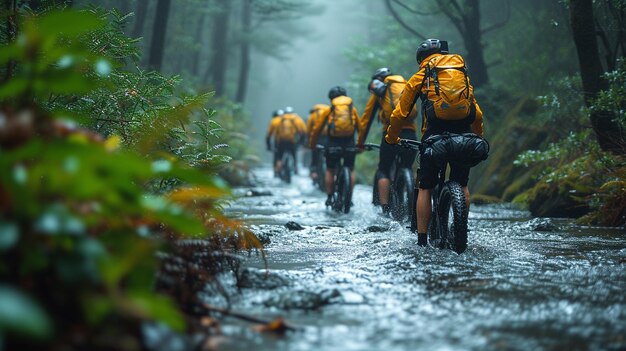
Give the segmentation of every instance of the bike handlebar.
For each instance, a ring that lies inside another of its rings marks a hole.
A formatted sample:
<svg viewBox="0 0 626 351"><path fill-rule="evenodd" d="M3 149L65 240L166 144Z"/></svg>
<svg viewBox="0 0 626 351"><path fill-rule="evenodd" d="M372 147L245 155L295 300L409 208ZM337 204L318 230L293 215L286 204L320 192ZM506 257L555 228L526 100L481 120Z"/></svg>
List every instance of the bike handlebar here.
<svg viewBox="0 0 626 351"><path fill-rule="evenodd" d="M416 150L420 150L421 149L423 145L422 142L416 140L406 139L400 139L400 141L399 145L403 146L403 147Z"/></svg>
<svg viewBox="0 0 626 351"><path fill-rule="evenodd" d="M331 153L336 152L358 152L362 150L356 147L345 147L339 146L329 147L324 145L318 144L315 147L315 149L320 150L326 151ZM365 144L363 149L366 151L371 151L371 150L380 148L380 146L375 144Z"/></svg>

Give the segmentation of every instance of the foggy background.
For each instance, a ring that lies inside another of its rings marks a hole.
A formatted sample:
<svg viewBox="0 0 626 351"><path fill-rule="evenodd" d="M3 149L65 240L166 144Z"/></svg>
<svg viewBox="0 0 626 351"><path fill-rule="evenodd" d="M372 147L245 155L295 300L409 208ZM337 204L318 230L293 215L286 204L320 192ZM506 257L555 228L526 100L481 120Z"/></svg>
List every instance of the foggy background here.
<svg viewBox="0 0 626 351"><path fill-rule="evenodd" d="M244 106L250 112L254 125L253 133L256 141L263 140L272 112L277 109L292 106L299 115L306 119L312 106L319 103L329 104L328 91L332 86L339 85L347 88L349 97L357 93L346 85L354 70L344 53L359 39L365 39L372 34L373 27L370 19L374 10L385 11L382 2L357 0L312 0L311 3L322 6L322 13L301 19L308 32L305 37L298 37L288 49L286 59L281 60L256 53L253 60L252 71L262 73L253 76L248 92L248 99ZM366 86L369 76L363 76L363 87ZM360 112L363 107L357 106Z"/></svg>

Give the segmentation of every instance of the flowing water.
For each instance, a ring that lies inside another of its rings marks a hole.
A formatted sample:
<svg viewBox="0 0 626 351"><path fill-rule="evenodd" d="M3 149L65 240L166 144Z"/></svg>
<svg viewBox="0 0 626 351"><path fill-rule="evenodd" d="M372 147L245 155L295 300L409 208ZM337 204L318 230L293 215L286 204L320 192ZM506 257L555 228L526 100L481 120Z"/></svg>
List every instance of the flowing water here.
<svg viewBox="0 0 626 351"><path fill-rule="evenodd" d="M590 350L626 350L626 234L623 230L579 227L567 220L533 220L527 212L509 205L471 206L468 250L461 255L445 250L416 247L416 237L405 226L383 217L371 204L371 188L356 186L353 212L345 216L329 212L324 206L325 195L314 189L306 176L296 176L292 185L286 185L273 178L270 169L260 169L256 174L260 185L255 191L266 192L265 196L250 196L249 189L238 189L240 198L228 209L229 213L250 223L259 236L269 240L266 250L269 273L267 279L262 259L255 255L246 258L243 287L230 301L233 310L268 319L281 315L300 330L281 336L260 334L251 330L249 325L227 317L223 327L224 338L219 350ZM289 220L303 225L304 230L292 231L284 226Z"/></svg>

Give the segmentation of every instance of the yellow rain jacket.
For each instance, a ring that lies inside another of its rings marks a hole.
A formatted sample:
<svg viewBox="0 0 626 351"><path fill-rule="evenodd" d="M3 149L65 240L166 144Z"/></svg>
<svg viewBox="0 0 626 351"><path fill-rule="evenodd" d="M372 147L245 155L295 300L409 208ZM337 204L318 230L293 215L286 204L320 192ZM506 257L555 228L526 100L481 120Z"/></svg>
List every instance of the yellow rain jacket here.
<svg viewBox="0 0 626 351"><path fill-rule="evenodd" d="M317 143L317 140L323 128L328 125L330 129L331 118L333 118L330 114L336 113L333 110L337 111L346 108L346 106L352 106L351 117L351 121L353 128L353 134L358 131L359 135L361 134L361 129L357 109L352 104L353 102L351 98L346 96L339 96L332 100L331 105L333 107L323 110L315 124L310 134L309 147L314 148ZM332 134L332 131L329 129L328 134L331 137L339 137Z"/></svg>
<svg viewBox="0 0 626 351"><path fill-rule="evenodd" d="M311 110L311 112L307 121L307 126L308 134L309 140L316 122L320 117L324 110L330 109L330 106L329 106L325 104L316 104ZM323 130L321 131L321 135L325 135L328 134L327 126L325 125Z"/></svg>
<svg viewBox="0 0 626 351"><path fill-rule="evenodd" d="M380 109L379 114L379 119L383 126L383 134L388 130L392 113L395 107L399 104L402 93L407 82L401 75L392 75L385 78L384 83L388 86L384 97L379 97L375 94L371 94L361 119L361 128L364 132L359 134L357 145L363 145L367 136L368 131L368 126L371 122L373 113L377 105ZM409 117L401 120L401 124L400 129L404 129L417 130L415 120L417 116L417 111L415 108Z"/></svg>
<svg viewBox="0 0 626 351"><path fill-rule="evenodd" d="M416 110L418 107L412 105L417 99L418 95L425 92L428 88L422 86L424 79L426 65L433 59L443 54L436 53L423 60L418 71L410 78L405 87L399 103L395 108L391 116L390 122L385 139L389 144L395 144L399 143L399 136L403 126L406 125L406 119L411 117L408 114L410 109ZM476 117L471 126L472 132L482 136L483 134L483 114L478 104L474 98L474 102L476 109ZM422 134L425 133L428 127L425 117L422 124ZM470 83L470 94L473 98L473 88Z"/></svg>
<svg viewBox="0 0 626 351"><path fill-rule="evenodd" d="M283 114L285 115L273 118L268 129L266 138L269 139L275 137L276 142L286 142L297 143L299 135L306 135L306 126L301 118L295 114Z"/></svg>

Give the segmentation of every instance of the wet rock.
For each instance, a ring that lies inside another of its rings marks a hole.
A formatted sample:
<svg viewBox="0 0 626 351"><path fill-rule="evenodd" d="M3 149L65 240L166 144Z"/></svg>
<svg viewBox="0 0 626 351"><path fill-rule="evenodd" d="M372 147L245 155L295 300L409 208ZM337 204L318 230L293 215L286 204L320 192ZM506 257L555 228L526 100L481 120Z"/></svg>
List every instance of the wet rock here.
<svg viewBox="0 0 626 351"><path fill-rule="evenodd" d="M550 232L554 232L559 230L559 228L551 219L547 218L535 218L523 224L522 227L527 230L536 231Z"/></svg>
<svg viewBox="0 0 626 351"><path fill-rule="evenodd" d="M318 226L314 228L317 230L323 230L328 229L331 227L323 226Z"/></svg>
<svg viewBox="0 0 626 351"><path fill-rule="evenodd" d="M257 233L256 237L257 236L259 240L263 245L267 245L271 243L271 239L270 238L274 235L270 233Z"/></svg>
<svg viewBox="0 0 626 351"><path fill-rule="evenodd" d="M336 289L327 289L319 292L315 292L300 290L287 292L269 299L264 302L264 305L268 307L277 307L283 309L291 309L316 310L324 306L335 303L342 302L342 297L340 292Z"/></svg>
<svg viewBox="0 0 626 351"><path fill-rule="evenodd" d="M242 288L259 289L270 290L289 285L289 280L286 278L275 272L270 272L267 274L265 270L262 270L250 268L246 268L241 273L239 281L239 287Z"/></svg>
<svg viewBox="0 0 626 351"><path fill-rule="evenodd" d="M285 227L288 229L292 231L298 231L306 229L299 224L293 221L291 221L287 223L286 222Z"/></svg>
<svg viewBox="0 0 626 351"><path fill-rule="evenodd" d="M367 231L371 233L380 232L385 232L389 230L390 229L385 227L379 226L371 226L367 228Z"/></svg>
<svg viewBox="0 0 626 351"><path fill-rule="evenodd" d="M249 189L245 194L246 197L254 197L271 196L273 195L272 192L268 191L252 189Z"/></svg>

